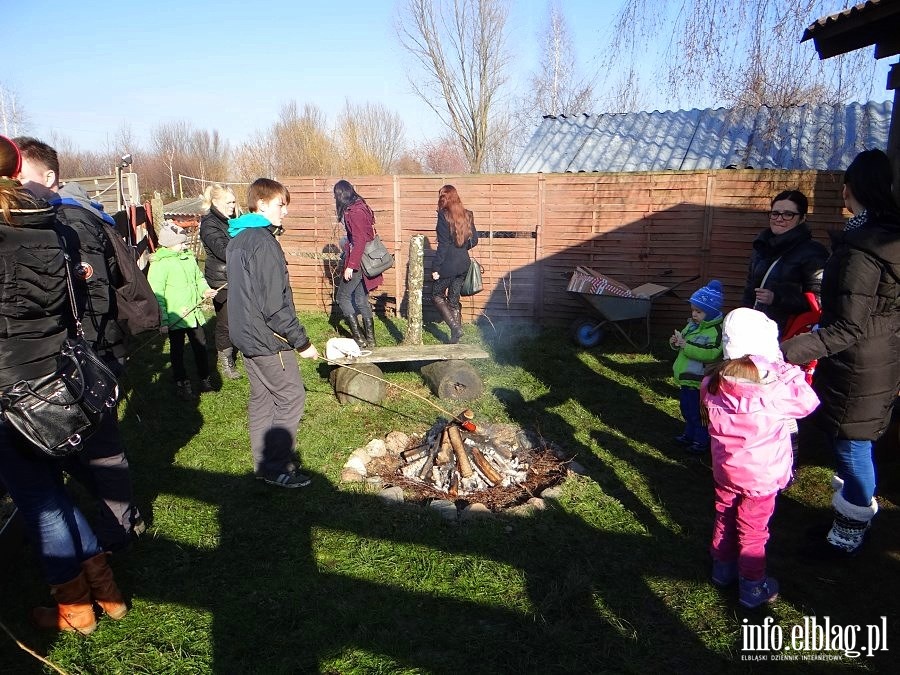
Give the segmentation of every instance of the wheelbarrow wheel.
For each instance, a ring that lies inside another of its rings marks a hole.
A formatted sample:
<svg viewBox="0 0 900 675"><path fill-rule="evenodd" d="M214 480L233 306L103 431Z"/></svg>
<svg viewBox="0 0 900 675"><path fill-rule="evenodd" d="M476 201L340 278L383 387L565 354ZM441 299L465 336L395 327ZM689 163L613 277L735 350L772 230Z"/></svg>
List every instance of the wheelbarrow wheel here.
<svg viewBox="0 0 900 675"><path fill-rule="evenodd" d="M592 348L597 346L603 339L604 335L604 331L601 323L593 319L587 318L580 318L573 323L571 329L571 335L575 343L584 348Z"/></svg>

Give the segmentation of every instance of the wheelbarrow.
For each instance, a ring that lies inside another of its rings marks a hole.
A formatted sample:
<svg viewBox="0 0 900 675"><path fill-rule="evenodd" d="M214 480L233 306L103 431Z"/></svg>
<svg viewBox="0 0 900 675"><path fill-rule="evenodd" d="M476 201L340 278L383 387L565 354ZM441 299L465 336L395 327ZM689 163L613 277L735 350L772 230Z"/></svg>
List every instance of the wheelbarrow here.
<svg viewBox="0 0 900 675"><path fill-rule="evenodd" d="M650 318L653 301L658 297L671 293L682 284L698 279L699 275L668 285L653 283L647 283L632 289L588 268L577 268L576 275L582 270L592 272L593 277L612 282L612 286L601 283L601 293L596 293L597 288L582 290L573 290L573 284L577 288L574 277L568 290L578 296L599 315L600 319L592 317L578 317L571 326L571 334L575 343L584 348L595 348L604 338L608 328L614 329L637 351L645 351L650 346ZM627 329L619 322L636 322L641 321L642 330Z"/></svg>

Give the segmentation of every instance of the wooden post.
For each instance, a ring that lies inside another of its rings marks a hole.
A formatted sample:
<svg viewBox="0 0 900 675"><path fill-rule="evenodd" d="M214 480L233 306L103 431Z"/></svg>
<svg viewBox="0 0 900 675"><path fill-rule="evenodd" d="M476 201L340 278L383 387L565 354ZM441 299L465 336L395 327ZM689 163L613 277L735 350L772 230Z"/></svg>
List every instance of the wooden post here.
<svg viewBox="0 0 900 675"><path fill-rule="evenodd" d="M162 198L160 192L155 191L151 200L151 214L153 227L157 235L158 235L164 221L164 211Z"/></svg>
<svg viewBox="0 0 900 675"><path fill-rule="evenodd" d="M403 344L408 345L421 345L423 328L422 300L424 281L424 235L415 235L410 238L407 279L407 332Z"/></svg>
<svg viewBox="0 0 900 675"><path fill-rule="evenodd" d="M712 227L715 204L715 174L711 172L707 174L703 222L703 228L700 251L700 267L698 271L701 278L699 283L704 284L708 281L708 275Z"/></svg>
<svg viewBox="0 0 900 675"><path fill-rule="evenodd" d="M532 305L533 318L539 322L544 316L544 234L546 199L545 186L546 177L542 174L538 174L537 181L538 202L537 211L537 219L535 231L535 247L534 251L535 265L535 301Z"/></svg>

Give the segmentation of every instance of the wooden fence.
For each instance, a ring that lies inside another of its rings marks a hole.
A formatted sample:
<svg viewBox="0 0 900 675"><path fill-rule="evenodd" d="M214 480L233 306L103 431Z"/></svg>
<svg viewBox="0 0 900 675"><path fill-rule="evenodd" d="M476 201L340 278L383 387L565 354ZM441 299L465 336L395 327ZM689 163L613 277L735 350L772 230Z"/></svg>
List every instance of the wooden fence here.
<svg viewBox="0 0 900 675"><path fill-rule="evenodd" d="M433 252L438 188L447 183L456 185L467 208L473 210L481 241L473 253L484 266L485 292L462 300L465 321L486 317L494 324L511 320L563 322L593 311L565 289L572 271L579 265L589 266L631 286L653 281L667 285L695 276L721 279L726 290L726 310L739 305L753 238L769 224L766 215L772 197L783 189L800 189L810 198L810 224L817 237L827 242L826 231L843 225L842 173L741 170L591 174L423 176L378 176L349 178L376 213L378 233L396 256L397 266L385 275L385 284L372 294L378 311L405 314L408 243L413 234L426 235L426 272ZM336 177L301 177L284 179L292 195L283 240L298 309L331 311L338 247L344 228L335 221L332 190ZM687 320L686 298L701 284L699 279L677 289L680 299L668 296L654 302L652 325L656 334L667 333ZM437 317L426 300L426 319Z"/></svg>

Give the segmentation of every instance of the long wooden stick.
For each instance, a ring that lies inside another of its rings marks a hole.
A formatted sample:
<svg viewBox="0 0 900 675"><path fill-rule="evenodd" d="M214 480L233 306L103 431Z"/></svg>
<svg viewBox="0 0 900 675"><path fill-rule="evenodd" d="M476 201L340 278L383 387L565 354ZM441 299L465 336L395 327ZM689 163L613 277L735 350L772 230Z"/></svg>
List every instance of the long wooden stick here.
<svg viewBox="0 0 900 675"><path fill-rule="evenodd" d="M62 675L67 675L69 674L45 658L41 656L17 639L15 635L11 632L3 622L0 622L0 628L23 650L38 660Z"/></svg>

